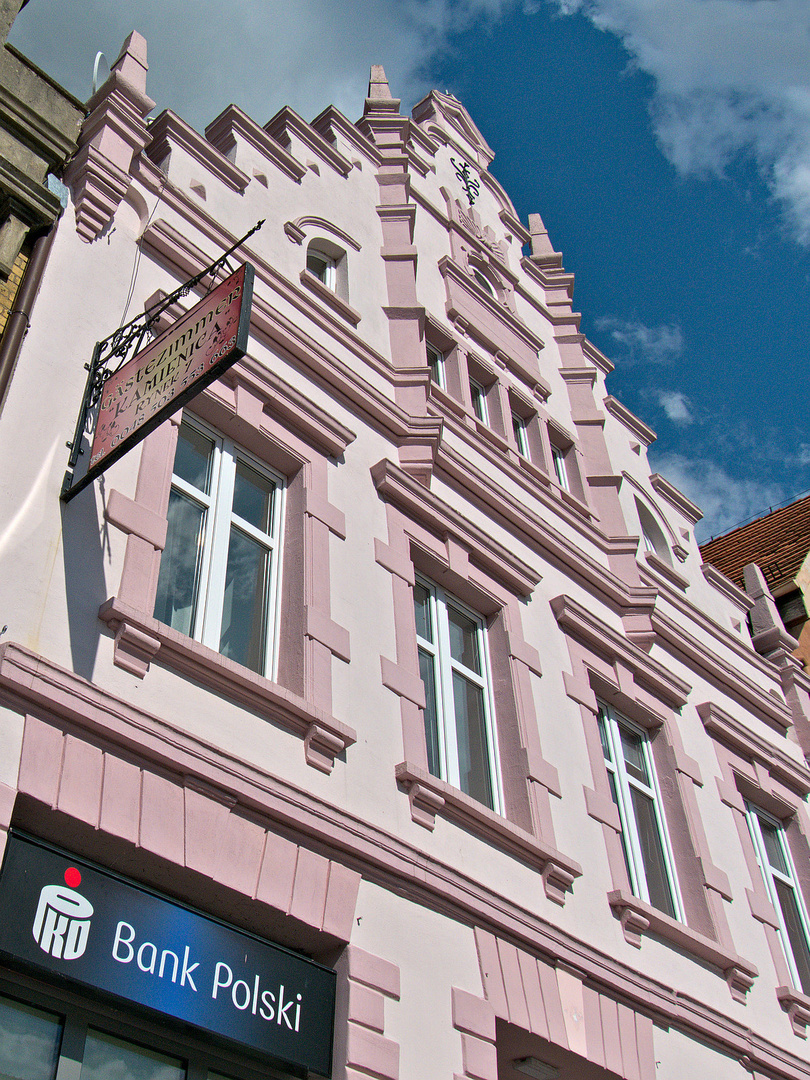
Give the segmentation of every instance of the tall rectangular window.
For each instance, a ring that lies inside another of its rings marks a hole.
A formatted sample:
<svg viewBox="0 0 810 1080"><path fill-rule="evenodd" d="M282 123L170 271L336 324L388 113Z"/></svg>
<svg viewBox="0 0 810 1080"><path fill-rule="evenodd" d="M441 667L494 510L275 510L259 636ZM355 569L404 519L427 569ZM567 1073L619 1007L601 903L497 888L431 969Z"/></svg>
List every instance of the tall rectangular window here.
<svg viewBox="0 0 810 1080"><path fill-rule="evenodd" d="M488 415L486 395L486 390L484 386L474 378L470 377L469 383L473 412L477 419L483 423L488 423Z"/></svg>
<svg viewBox="0 0 810 1080"><path fill-rule="evenodd" d="M798 883L783 824L762 810L749 803L746 807L747 818L757 858L768 895L775 909L779 922L779 935L794 985L810 996L810 919Z"/></svg>
<svg viewBox="0 0 810 1080"><path fill-rule="evenodd" d="M560 486L566 491L570 493L571 487L567 466L566 457L566 452L553 444L551 446L551 453L555 476Z"/></svg>
<svg viewBox="0 0 810 1080"><path fill-rule="evenodd" d="M429 771L499 813L502 803L497 766L497 756L485 629L483 620L438 587L419 578L414 585L415 617L420 669L426 697L425 726Z"/></svg>
<svg viewBox="0 0 810 1080"><path fill-rule="evenodd" d="M518 451L524 457L528 459L530 456L527 427L528 423L524 417L513 411L511 414L513 432Z"/></svg>
<svg viewBox="0 0 810 1080"><path fill-rule="evenodd" d="M683 912L675 875L673 859L662 810L661 799L654 767L649 738L646 732L615 712L612 708L599 702L598 720L603 752L613 800L618 809L622 830L622 841L627 869L633 893L641 899L673 918L683 920Z"/></svg>
<svg viewBox="0 0 810 1080"><path fill-rule="evenodd" d="M440 350L429 342L426 342L426 351L427 361L430 371L430 377L431 381L441 388L446 389L445 364L445 356Z"/></svg>
<svg viewBox="0 0 810 1080"><path fill-rule="evenodd" d="M166 547L162 555L154 615L159 620L258 673L272 676L278 600L284 481L233 444L197 422L185 417L179 431L169 505Z"/></svg>

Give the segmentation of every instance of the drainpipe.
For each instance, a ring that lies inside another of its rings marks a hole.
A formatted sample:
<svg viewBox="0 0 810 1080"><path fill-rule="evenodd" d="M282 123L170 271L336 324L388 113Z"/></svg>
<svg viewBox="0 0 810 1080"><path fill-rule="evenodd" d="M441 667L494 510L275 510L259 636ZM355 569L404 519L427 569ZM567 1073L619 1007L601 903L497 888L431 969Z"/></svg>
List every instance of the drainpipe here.
<svg viewBox="0 0 810 1080"><path fill-rule="evenodd" d="M7 389L16 365L22 343L30 323L30 317L56 232L56 223L49 232L39 237L34 243L26 270L6 326L0 347L0 412L4 405Z"/></svg>

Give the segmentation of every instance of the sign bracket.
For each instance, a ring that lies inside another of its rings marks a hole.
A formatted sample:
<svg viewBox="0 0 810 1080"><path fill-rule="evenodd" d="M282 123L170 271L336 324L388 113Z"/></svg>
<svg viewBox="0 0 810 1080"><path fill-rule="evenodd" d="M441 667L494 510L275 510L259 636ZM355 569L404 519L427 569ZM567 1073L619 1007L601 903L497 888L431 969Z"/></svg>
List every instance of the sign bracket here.
<svg viewBox="0 0 810 1080"><path fill-rule="evenodd" d="M74 483L74 474L80 458L83 454L82 438L90 429L92 412L99 401L104 384L109 377L117 373L123 365L143 347L144 341L163 312L207 278L211 279L207 292L213 289L217 275L225 266L230 256L264 225L263 218L242 237L200 272L185 282L147 311L142 313L101 341L96 342L90 362L84 365L88 373L73 439L65 445L71 450L59 498L67 503L95 477L82 478Z"/></svg>

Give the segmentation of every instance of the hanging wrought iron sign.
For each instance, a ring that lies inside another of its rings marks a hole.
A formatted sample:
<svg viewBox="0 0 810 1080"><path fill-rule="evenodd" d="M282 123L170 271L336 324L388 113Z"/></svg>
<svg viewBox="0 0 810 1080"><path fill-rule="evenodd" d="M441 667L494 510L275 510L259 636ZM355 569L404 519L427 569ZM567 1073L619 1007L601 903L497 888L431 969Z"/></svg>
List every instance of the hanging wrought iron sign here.
<svg viewBox="0 0 810 1080"><path fill-rule="evenodd" d="M214 280L231 254L264 223L260 223L210 266L162 300L160 304L97 344L88 371L88 378L61 499L69 501L149 433L233 365L247 351L254 273L252 265L245 262L145 349L142 343L162 312L207 277ZM83 451L81 443L94 414L95 422L88 469L84 476L73 483L74 470Z"/></svg>
<svg viewBox="0 0 810 1080"><path fill-rule="evenodd" d="M480 181L472 176L470 172L471 166L466 161L461 164L457 163L455 159L451 156L450 160L456 171L456 177L461 181L468 199L469 205L472 207L479 194L480 188Z"/></svg>

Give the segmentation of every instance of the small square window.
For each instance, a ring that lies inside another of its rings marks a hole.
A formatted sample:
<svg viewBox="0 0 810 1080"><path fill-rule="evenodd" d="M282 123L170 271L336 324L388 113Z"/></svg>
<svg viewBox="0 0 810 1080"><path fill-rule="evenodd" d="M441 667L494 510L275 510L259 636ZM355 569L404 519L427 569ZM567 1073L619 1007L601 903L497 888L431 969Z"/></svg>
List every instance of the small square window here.
<svg viewBox="0 0 810 1080"><path fill-rule="evenodd" d="M306 262L307 270L313 274L324 285L332 291L336 290L336 260L316 249L310 247L307 252L307 258Z"/></svg>
<svg viewBox="0 0 810 1080"><path fill-rule="evenodd" d="M414 587L414 608L420 672L426 696L424 719L429 771L499 813L502 803L496 763L497 759L492 711L492 692L484 620L438 587L423 579L418 579Z"/></svg>

